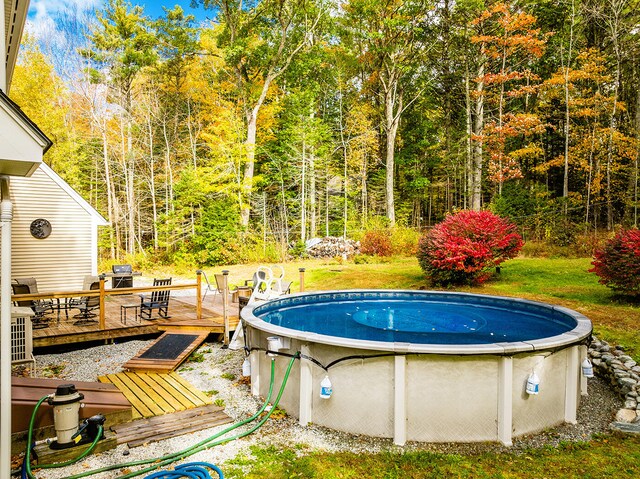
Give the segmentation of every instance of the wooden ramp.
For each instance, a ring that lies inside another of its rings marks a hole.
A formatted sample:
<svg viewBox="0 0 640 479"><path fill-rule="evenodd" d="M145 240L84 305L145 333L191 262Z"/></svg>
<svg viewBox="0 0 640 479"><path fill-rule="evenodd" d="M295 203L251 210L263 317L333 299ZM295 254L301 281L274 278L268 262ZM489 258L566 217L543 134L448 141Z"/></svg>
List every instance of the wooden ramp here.
<svg viewBox="0 0 640 479"><path fill-rule="evenodd" d="M146 348L142 350L133 358L123 365L123 368L132 371L145 371L163 373L169 373L176 369L194 351L204 342L209 333L205 331L193 332L166 331L159 338Z"/></svg>
<svg viewBox="0 0 640 479"><path fill-rule="evenodd" d="M232 422L231 418L224 413L222 407L208 405L205 406L146 419L140 419L124 424L117 425L111 428L116 434L118 444L128 443L129 448L189 433Z"/></svg>
<svg viewBox="0 0 640 479"><path fill-rule="evenodd" d="M132 415L134 419L152 417L212 404L210 398L189 383L175 372L167 374L130 372L124 372L98 377L99 381L105 383L111 383L118 388L133 407Z"/></svg>

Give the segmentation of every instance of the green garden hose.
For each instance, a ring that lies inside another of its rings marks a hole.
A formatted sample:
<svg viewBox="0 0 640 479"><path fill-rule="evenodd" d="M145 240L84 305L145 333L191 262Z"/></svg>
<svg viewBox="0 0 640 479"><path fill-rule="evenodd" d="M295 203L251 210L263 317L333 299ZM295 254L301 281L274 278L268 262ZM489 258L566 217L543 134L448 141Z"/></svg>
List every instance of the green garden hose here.
<svg viewBox="0 0 640 479"><path fill-rule="evenodd" d="M218 439L222 436L258 418L265 410L272 396L275 379L275 358L271 362L271 372L268 396L260 409L252 416L235 424L183 450L160 457L112 465L70 476L63 479L79 479L100 473L129 467L154 464L143 469L120 476L120 479L126 479L131 478L154 471L162 467L212 447L244 437L253 433L267 421L278 404L281 398L293 365L299 355L295 354L290 360L277 396L270 410L259 422L247 431L226 438ZM49 396L45 396L38 403L32 415L28 437L29 445L31 441L33 424L35 418L35 413L40 404ZM29 465L27 469L29 479L37 479L31 473ZM28 447L25 463L29 464L29 447ZM91 451L89 450L75 461L79 460Z"/></svg>

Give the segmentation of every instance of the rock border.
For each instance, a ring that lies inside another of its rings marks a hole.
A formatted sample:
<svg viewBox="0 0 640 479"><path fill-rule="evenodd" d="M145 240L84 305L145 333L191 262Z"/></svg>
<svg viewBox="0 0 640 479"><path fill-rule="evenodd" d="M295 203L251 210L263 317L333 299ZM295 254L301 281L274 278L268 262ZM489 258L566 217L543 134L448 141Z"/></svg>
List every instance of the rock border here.
<svg viewBox="0 0 640 479"><path fill-rule="evenodd" d="M594 372L599 376L608 381L611 386L624 400L624 406L617 411L612 428L627 432L635 432L640 433L640 367L633 358L626 354L622 346L613 347L605 341L593 336L587 352L594 367Z"/></svg>

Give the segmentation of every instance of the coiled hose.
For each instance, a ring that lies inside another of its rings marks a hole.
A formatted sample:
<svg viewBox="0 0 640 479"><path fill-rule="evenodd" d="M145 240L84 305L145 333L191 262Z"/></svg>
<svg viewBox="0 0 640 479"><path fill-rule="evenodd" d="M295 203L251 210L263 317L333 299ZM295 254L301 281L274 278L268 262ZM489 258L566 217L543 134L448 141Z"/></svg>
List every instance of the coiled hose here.
<svg viewBox="0 0 640 479"><path fill-rule="evenodd" d="M250 435L263 425L269 418L279 403L295 360L299 358L299 354L295 354L290 360L277 396L272 407L264 417L247 431L224 438L220 437L256 419L264 412L272 397L275 378L275 358L272 358L268 396L262 406L254 415L231 426L183 450L156 458L134 461L107 466L67 477L63 479L81 479L96 474L113 470L151 464L151 466L120 476L119 479L128 479L148 473L207 449ZM40 400L34 410L29 429L27 451L25 461L29 479L36 479L31 472L29 461L30 448L33 424L37 409L46 397ZM90 452L92 448L72 463L76 462Z"/></svg>
<svg viewBox="0 0 640 479"><path fill-rule="evenodd" d="M217 466L204 462L195 462L177 466L171 471L159 471L145 477L145 479L179 479L183 478L192 479L213 479L208 470L206 469L211 469L217 473L219 479L224 479L223 473Z"/></svg>

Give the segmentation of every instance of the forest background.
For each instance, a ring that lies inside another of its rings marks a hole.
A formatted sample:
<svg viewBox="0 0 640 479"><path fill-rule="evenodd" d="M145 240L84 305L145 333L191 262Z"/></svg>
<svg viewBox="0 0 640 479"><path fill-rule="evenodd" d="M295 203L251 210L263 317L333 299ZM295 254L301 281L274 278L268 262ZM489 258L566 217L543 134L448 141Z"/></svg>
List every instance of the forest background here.
<svg viewBox="0 0 640 479"><path fill-rule="evenodd" d="M148 18L142 8L121 0L110 0L91 16L70 12L61 21L58 37L25 37L10 95L55 143L44 159L110 221L110 227L102 230L102 257L199 266L279 259L311 237L332 235L359 239L367 231L392 230L406 236L416 235L454 211L489 209L518 223L524 238L559 245L579 244L588 255L601 235L638 224L638 171L640 156L640 0L522 0L518 1L436 0L193 0L210 12L213 21L199 22L179 5L157 18Z"/></svg>

